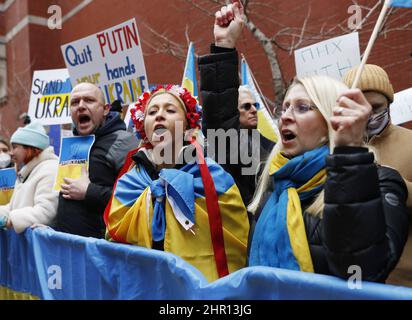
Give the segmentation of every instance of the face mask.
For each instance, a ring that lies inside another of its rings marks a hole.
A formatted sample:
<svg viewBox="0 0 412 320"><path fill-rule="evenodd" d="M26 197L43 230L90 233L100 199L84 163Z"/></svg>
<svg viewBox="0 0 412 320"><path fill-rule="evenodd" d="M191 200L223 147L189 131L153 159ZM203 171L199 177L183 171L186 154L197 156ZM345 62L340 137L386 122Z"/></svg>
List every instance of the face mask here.
<svg viewBox="0 0 412 320"><path fill-rule="evenodd" d="M7 153L2 152L1 154L0 152L0 167L1 169L5 168L10 164L11 160L11 158L9 154Z"/></svg>
<svg viewBox="0 0 412 320"><path fill-rule="evenodd" d="M368 137L370 137L380 134L384 129L386 127L390 120L389 115L389 109L387 109L387 110L375 116L373 116L369 119L368 123L367 128Z"/></svg>

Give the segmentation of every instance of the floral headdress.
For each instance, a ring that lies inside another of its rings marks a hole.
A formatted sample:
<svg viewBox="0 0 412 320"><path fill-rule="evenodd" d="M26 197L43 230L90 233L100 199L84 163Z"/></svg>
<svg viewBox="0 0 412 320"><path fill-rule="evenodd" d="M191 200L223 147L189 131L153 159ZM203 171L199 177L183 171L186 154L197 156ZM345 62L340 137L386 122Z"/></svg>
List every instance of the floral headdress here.
<svg viewBox="0 0 412 320"><path fill-rule="evenodd" d="M146 138L144 127L145 114L148 103L154 96L163 93L169 93L177 97L179 101L183 102L184 104L189 129L200 129L201 113L201 107L196 100L187 89L177 85L168 84L164 86L159 86L154 89L150 92L146 92L138 98L138 102L134 105L136 107L131 109L131 117L136 129L142 140Z"/></svg>

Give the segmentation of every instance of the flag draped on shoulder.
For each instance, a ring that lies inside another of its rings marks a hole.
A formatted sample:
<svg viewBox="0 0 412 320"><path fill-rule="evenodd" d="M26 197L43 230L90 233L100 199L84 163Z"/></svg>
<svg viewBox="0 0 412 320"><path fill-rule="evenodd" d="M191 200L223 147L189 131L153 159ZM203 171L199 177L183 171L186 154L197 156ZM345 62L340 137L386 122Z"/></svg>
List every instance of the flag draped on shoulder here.
<svg viewBox="0 0 412 320"><path fill-rule="evenodd" d="M258 92L256 87L252 76L251 71L246 61L246 59L242 58L241 63L242 85L247 85L250 89L259 105L257 109L258 121L257 128L263 136L270 140L274 142L278 142L278 137L276 124L274 120L266 108Z"/></svg>
<svg viewBox="0 0 412 320"><path fill-rule="evenodd" d="M144 162L139 161L117 180L113 194L105 213L105 220L108 232L107 237L119 242L128 243L149 248L153 248L153 242L162 243L164 251L176 254L200 270L210 282L219 278L219 263L214 240L214 227L207 197L207 189L211 187L204 184L200 165L196 162L183 165L180 169L173 168L160 170L158 178L153 180ZM220 212L223 241L221 249L226 255L228 272L233 272L245 266L246 262L246 254L249 225L246 210L237 187L232 177L222 169L222 167L209 158L205 158L206 163L216 191L218 208ZM147 154L148 150L141 148L138 153Z"/></svg>

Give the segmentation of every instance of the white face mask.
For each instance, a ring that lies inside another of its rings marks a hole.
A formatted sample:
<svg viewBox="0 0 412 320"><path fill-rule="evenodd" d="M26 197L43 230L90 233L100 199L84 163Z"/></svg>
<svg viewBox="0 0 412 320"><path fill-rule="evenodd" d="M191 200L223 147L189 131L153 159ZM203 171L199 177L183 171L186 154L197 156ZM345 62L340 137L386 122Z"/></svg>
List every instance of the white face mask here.
<svg viewBox="0 0 412 320"><path fill-rule="evenodd" d="M9 166L10 162L11 162L11 158L9 154L7 153L1 152L0 155L0 169L7 168L5 167Z"/></svg>
<svg viewBox="0 0 412 320"><path fill-rule="evenodd" d="M368 122L367 128L367 132L369 137L372 137L381 133L385 127L386 127L390 120L389 115L389 109L388 109L383 112L374 116L371 117Z"/></svg>

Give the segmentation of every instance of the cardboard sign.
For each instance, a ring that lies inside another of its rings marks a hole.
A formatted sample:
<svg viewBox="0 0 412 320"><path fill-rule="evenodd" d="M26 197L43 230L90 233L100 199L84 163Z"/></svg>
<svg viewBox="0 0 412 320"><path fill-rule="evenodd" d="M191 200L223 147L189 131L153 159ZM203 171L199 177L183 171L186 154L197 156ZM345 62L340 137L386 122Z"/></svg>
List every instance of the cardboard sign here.
<svg viewBox="0 0 412 320"><path fill-rule="evenodd" d="M298 77L314 75L327 75L338 79L342 79L343 75L351 68L360 64L360 60L359 37L357 32L342 36L341 36L324 41L318 43L295 51L295 57L296 73Z"/></svg>
<svg viewBox="0 0 412 320"><path fill-rule="evenodd" d="M412 88L410 88L399 92L394 95L394 100L390 107L390 111L391 119L392 123L396 125L406 123L404 122L412 121Z"/></svg>
<svg viewBox="0 0 412 320"><path fill-rule="evenodd" d="M55 69L53 70L35 71L33 77L30 100L28 113L32 121L37 120L43 125L52 125L72 123L70 112L69 99L72 88L69 75L67 69Z"/></svg>
<svg viewBox="0 0 412 320"><path fill-rule="evenodd" d="M121 100L122 104L126 104L137 101L142 92L148 89L148 84L142 51L135 18L126 22L79 40L66 44L61 47L62 53L67 67L69 71L73 86L82 82L89 82L94 84L101 88L104 94L107 103L111 103L115 100Z"/></svg>

